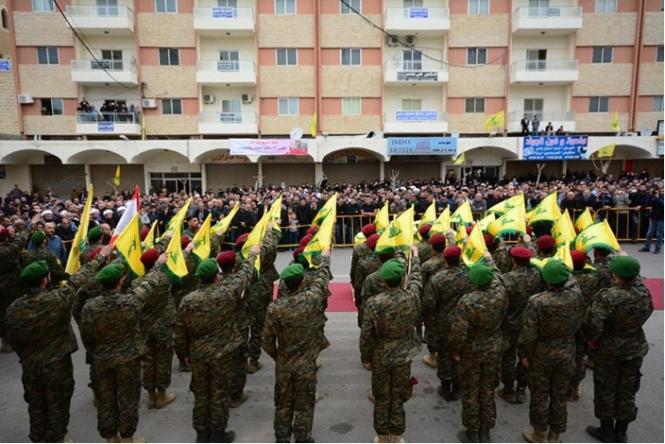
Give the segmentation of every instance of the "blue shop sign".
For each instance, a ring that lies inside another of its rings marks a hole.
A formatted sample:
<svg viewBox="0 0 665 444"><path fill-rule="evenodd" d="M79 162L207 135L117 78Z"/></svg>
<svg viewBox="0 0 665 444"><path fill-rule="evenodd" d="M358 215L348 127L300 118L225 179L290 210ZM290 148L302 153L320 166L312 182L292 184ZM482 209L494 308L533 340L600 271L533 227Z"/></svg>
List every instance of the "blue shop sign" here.
<svg viewBox="0 0 665 444"><path fill-rule="evenodd" d="M113 132L114 130L114 122L107 122L103 121L105 122L98 122L97 124L97 128L98 132Z"/></svg>
<svg viewBox="0 0 665 444"><path fill-rule="evenodd" d="M429 9L427 8L423 8L411 7L413 8L409 8L409 18L414 19L425 19L429 18Z"/></svg>
<svg viewBox="0 0 665 444"><path fill-rule="evenodd" d="M449 137L387 137L388 145L388 155L455 155L457 148L457 138Z"/></svg>
<svg viewBox="0 0 665 444"><path fill-rule="evenodd" d="M438 111L396 111L396 121L438 121Z"/></svg>
<svg viewBox="0 0 665 444"><path fill-rule="evenodd" d="M529 136L523 138L523 160L565 160L584 159L588 158L587 150L588 136Z"/></svg>
<svg viewBox="0 0 665 444"><path fill-rule="evenodd" d="M212 9L212 17L215 18L233 18L236 16L236 12L235 8L225 7L215 7L213 8Z"/></svg>

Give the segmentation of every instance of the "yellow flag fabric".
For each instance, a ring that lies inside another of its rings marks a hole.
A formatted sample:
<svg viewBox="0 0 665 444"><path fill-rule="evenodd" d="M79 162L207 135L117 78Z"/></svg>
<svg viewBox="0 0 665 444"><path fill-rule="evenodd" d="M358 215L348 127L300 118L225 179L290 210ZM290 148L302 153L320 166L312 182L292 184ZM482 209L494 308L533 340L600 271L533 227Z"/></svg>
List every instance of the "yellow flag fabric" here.
<svg viewBox="0 0 665 444"><path fill-rule="evenodd" d="M525 211L523 206L517 206L498 218L490 224L487 230L492 236L499 236L505 234L522 234L526 232L526 220Z"/></svg>
<svg viewBox="0 0 665 444"><path fill-rule="evenodd" d="M486 246L480 225L476 224L473 228L469 236L464 243L462 250L462 256L463 260L468 267L474 264L484 256L487 250Z"/></svg>
<svg viewBox="0 0 665 444"><path fill-rule="evenodd" d="M167 248L165 252L167 256L166 265L172 273L179 277L183 277L188 274L188 272L181 245L181 224L175 224L173 230L173 234L170 240Z"/></svg>
<svg viewBox="0 0 665 444"><path fill-rule="evenodd" d="M180 227L179 234L181 231L182 225L191 204L192 198L189 198L183 207L181 207L174 217L172 217L167 226L167 231L175 231L176 226Z"/></svg>
<svg viewBox="0 0 665 444"><path fill-rule="evenodd" d="M121 175L120 168L119 164L116 168L113 182L116 187L119 187L121 182Z"/></svg>
<svg viewBox="0 0 665 444"><path fill-rule="evenodd" d="M376 244L375 251L379 253L389 247L404 251L409 256L410 247L413 245L414 232L414 207L412 206L405 211L390 223L390 227L382 233Z"/></svg>
<svg viewBox="0 0 665 444"><path fill-rule="evenodd" d="M455 158L454 163L455 166L462 165L466 162L465 159L465 153L462 153Z"/></svg>
<svg viewBox="0 0 665 444"><path fill-rule="evenodd" d="M154 247L155 239L155 232L156 226L158 221L156 219L151 226L150 230L143 241L144 251Z"/></svg>
<svg viewBox="0 0 665 444"><path fill-rule="evenodd" d="M248 258L251 247L255 246L260 246L264 237L271 215L271 211L266 211L251 231L241 250L243 257ZM254 265L257 272L260 270L260 256L258 254Z"/></svg>
<svg viewBox="0 0 665 444"><path fill-rule="evenodd" d="M142 253L140 235L140 222L138 213L133 217L125 228L116 239L115 247L125 260L133 273L137 276L143 276L145 273L145 269L141 259Z"/></svg>
<svg viewBox="0 0 665 444"><path fill-rule="evenodd" d="M618 110L615 110L613 116L611 120L610 125L611 130L615 132L619 132L621 131L619 119L618 114Z"/></svg>
<svg viewBox="0 0 665 444"><path fill-rule="evenodd" d="M358 246L362 244L366 241L366 238L362 232L360 232L356 234L354 238L354 246Z"/></svg>
<svg viewBox="0 0 665 444"><path fill-rule="evenodd" d="M552 257L542 259L534 258L530 259L530 263L535 266L539 269L541 269L549 262L553 260L560 260L572 271L574 268L569 244L560 246ZM592 269L594 268L587 265L584 269Z"/></svg>
<svg viewBox="0 0 665 444"><path fill-rule="evenodd" d="M281 218L282 195L280 195L272 204L270 208L270 221L274 221L275 222L280 220Z"/></svg>
<svg viewBox="0 0 665 444"><path fill-rule="evenodd" d="M589 209L588 207L575 219L574 226L577 232L581 232L586 228L594 223L593 217L592 217Z"/></svg>
<svg viewBox="0 0 665 444"><path fill-rule="evenodd" d="M240 207L240 203L236 201L236 203L227 216L226 216L210 228L217 236L221 236L227 232L233 219L238 211Z"/></svg>
<svg viewBox="0 0 665 444"><path fill-rule="evenodd" d="M317 134L318 123L317 125L317 115L318 114L314 113L310 121L310 129L309 127L311 138L315 138Z"/></svg>
<svg viewBox="0 0 665 444"><path fill-rule="evenodd" d="M557 192L555 191L544 198L534 210L530 214L528 222L530 224L540 221L556 221L562 215L557 202Z"/></svg>
<svg viewBox="0 0 665 444"><path fill-rule="evenodd" d="M595 223L589 226L578 235L575 242L575 249L586 252L594 248L601 247L609 249L617 252L621 250L620 246L606 219L601 222Z"/></svg>
<svg viewBox="0 0 665 444"><path fill-rule="evenodd" d="M460 224L458 228L456 233L455 240L456 245L460 246L461 245L465 242L468 236L466 232L466 228L464 225Z"/></svg>
<svg viewBox="0 0 665 444"><path fill-rule="evenodd" d="M330 250L332 247L333 233L336 220L336 206L333 206L331 210L323 220L318 231L304 249L303 253L311 266L313 266L313 258L318 255L324 250Z"/></svg>
<svg viewBox="0 0 665 444"><path fill-rule="evenodd" d="M566 244L568 245L571 242L575 240L577 234L571 219L568 211L564 211L562 215L554 224L551 231L552 235L555 241L556 247Z"/></svg>
<svg viewBox="0 0 665 444"><path fill-rule="evenodd" d="M496 204L487 210L487 212L494 213L501 215L516 207L520 207L525 208L524 194L520 193L510 198Z"/></svg>
<svg viewBox="0 0 665 444"><path fill-rule="evenodd" d="M503 109L497 113L489 116L484 123L486 130L491 131L492 129L503 128L505 121L505 113Z"/></svg>
<svg viewBox="0 0 665 444"><path fill-rule="evenodd" d="M83 211L81 214L80 223L74 238L72 242L72 246L68 257L65 269L66 272L71 275L77 272L80 268L80 250L82 243L86 240L89 226L89 217L93 199L94 189L92 185L89 185L87 192Z"/></svg>
<svg viewBox="0 0 665 444"><path fill-rule="evenodd" d="M474 222L472 211L470 204L467 199L463 204L459 206L451 216L451 222L464 225L472 223Z"/></svg>
<svg viewBox="0 0 665 444"><path fill-rule="evenodd" d="M383 232L390 225L389 214L389 207L388 202L385 202L383 206L380 211L376 215L374 221L375 226L377 232Z"/></svg>
<svg viewBox="0 0 665 444"><path fill-rule="evenodd" d="M478 225L480 225L482 231L487 231L490 224L496 220L496 217L494 213L490 213L490 214L484 217L479 221L478 220Z"/></svg>
<svg viewBox="0 0 665 444"><path fill-rule="evenodd" d="M437 233L444 233L451 229L450 220L450 210L448 206L447 206L435 221L432 225L431 232L432 234Z"/></svg>
<svg viewBox="0 0 665 444"><path fill-rule="evenodd" d="M329 214L334 214L336 218L337 196L337 192L326 201L326 202L323 206L317 213L312 222L312 226L313 225L321 226L323 222Z"/></svg>
<svg viewBox="0 0 665 444"><path fill-rule="evenodd" d="M192 251L192 253L198 256L202 260L208 259L210 257L211 249L211 214L209 213L205 220L192 240L195 246Z"/></svg>
<svg viewBox="0 0 665 444"><path fill-rule="evenodd" d="M420 220L420 224L424 225L425 224L433 224L436 220L437 219L436 212L436 203L434 200L428 207L424 213L423 214Z"/></svg>
<svg viewBox="0 0 665 444"><path fill-rule="evenodd" d="M616 145L612 144L601 147L596 153L597 158L611 158L614 156Z"/></svg>

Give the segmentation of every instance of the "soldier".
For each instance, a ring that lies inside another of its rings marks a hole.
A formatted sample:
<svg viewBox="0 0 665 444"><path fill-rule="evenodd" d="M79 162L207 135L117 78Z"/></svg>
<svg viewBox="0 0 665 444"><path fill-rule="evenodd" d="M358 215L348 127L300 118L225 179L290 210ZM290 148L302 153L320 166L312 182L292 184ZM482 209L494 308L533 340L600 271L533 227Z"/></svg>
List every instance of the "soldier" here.
<svg viewBox="0 0 665 444"><path fill-rule="evenodd" d="M443 234L437 233L432 235L428 238L428 242L432 249L432 254L429 260L423 262L421 267L422 275L421 304L422 305L425 297L424 293L430 282L431 278L441 270L445 264L445 260L442 254L445 248L446 243L446 239ZM422 358L424 363L432 368L437 368L437 363L436 348L432 340L435 335L434 330L436 323L431 311L425 310L423 304L423 309L422 318L424 322L425 330L425 338L429 353ZM421 259L421 253L419 249L419 256Z"/></svg>
<svg viewBox="0 0 665 444"><path fill-rule="evenodd" d="M24 230L17 234L12 226L7 227L7 228L0 226L0 339L2 343L0 348L0 352L5 353L11 353L13 350L6 341L5 313L7 308L12 302L20 297L20 287L17 283L20 271L19 257L22 250L26 244L29 234L29 230Z"/></svg>
<svg viewBox="0 0 665 444"><path fill-rule="evenodd" d="M464 376L461 380L462 420L465 430L461 430L457 435L460 442L490 442L489 430L495 426L496 412L494 391L499 381L499 365L502 342L501 327L508 305L504 285L493 269L482 260L469 268L469 278L476 288L471 292L466 294L458 301L453 320L447 340L449 349L454 360L459 363L460 371ZM487 259L491 261L489 253Z"/></svg>
<svg viewBox="0 0 665 444"><path fill-rule="evenodd" d="M195 289L198 281L195 275L195 271L198 264L198 257L190 253L187 248L191 242L188 236L181 236L181 248L183 251L188 274L181 278L170 274L173 282L172 292L174 303L176 310L176 315L183 297ZM186 351L179 348L178 345L184 343L175 337L175 351L179 361L179 370L182 372L190 372L191 368L185 360ZM177 335L181 330L175 330L174 334Z"/></svg>
<svg viewBox="0 0 665 444"><path fill-rule="evenodd" d="M584 309L582 293L575 279L569 279L571 272L561 260L551 260L542 269L541 273L546 286L546 290L531 297L524 311L523 324L518 341L518 352L523 366L529 368L529 387L531 394L529 419L532 429L523 431L524 438L529 442L560 442L559 435L567 430L567 403L570 387L570 382L575 370L575 336L584 321Z"/></svg>
<svg viewBox="0 0 665 444"><path fill-rule="evenodd" d="M197 232L200 226L200 220L195 216L191 216L186 220L187 228L181 234L189 239L193 239Z"/></svg>
<svg viewBox="0 0 665 444"><path fill-rule="evenodd" d="M110 248L106 248L92 260L60 286L51 285L50 273L46 261L40 260L27 265L20 274L20 279L29 289L27 293L15 301L8 307L6 316L7 340L16 352L21 362L23 373L24 397L27 402L30 419L30 440L34 442L64 442L67 431L70 403L74 388L73 372L71 354L78 349L76 338L71 325L71 309L75 291L86 282L110 253Z"/></svg>
<svg viewBox="0 0 665 444"><path fill-rule="evenodd" d="M51 279L56 284L63 280L67 279L68 275L65 271L60 261L56 255L48 250L47 245L47 236L41 231L36 231L31 236L30 241L35 248L33 251L23 251L22 263L26 265L39 260L45 260L48 266Z"/></svg>
<svg viewBox="0 0 665 444"><path fill-rule="evenodd" d="M362 260L357 275L359 279L362 279L361 293L362 309L370 298L384 291L388 288L379 273L380 266L389 260L395 258L395 249L392 247L385 247L380 254L374 256L379 259L378 261L372 260L370 261L367 257ZM372 269L378 265L377 269L366 276L364 276L366 272ZM400 260L404 260L404 256L400 253Z"/></svg>
<svg viewBox="0 0 665 444"><path fill-rule="evenodd" d="M233 369L236 349L241 346L244 340L237 325L236 314L244 292L249 284L254 272L254 262L259 250L258 246L252 248L246 261L235 275L231 274L236 260L235 253L230 251L223 252L221 260L226 271L222 274L221 282L218 278L218 262L212 258L201 262L196 269L196 275L201 281L200 287L182 299L178 314L179 321L176 328L180 330L177 337L183 342L180 346L186 353L186 358L191 364L192 371L191 388L195 396L195 403L193 411L193 428L196 430L196 442L233 442L236 433L227 430L233 378Z"/></svg>
<svg viewBox="0 0 665 444"><path fill-rule="evenodd" d="M501 379L504 387L499 391L499 395L508 402L521 404L525 402L525 392L528 382L528 369L523 367L517 358L517 345L522 323L523 312L530 297L543 290L543 283L539 270L529 264L533 253L529 249L521 246L515 246L509 251L514 269L504 275L508 300L508 310L502 326L502 331L507 348L502 355L501 362ZM517 388L513 385L517 379Z"/></svg>
<svg viewBox="0 0 665 444"><path fill-rule="evenodd" d="M609 266L612 258L611 254L611 250L603 247L596 247L593 249L594 265L598 273L598 290L610 288L614 282L614 280Z"/></svg>
<svg viewBox="0 0 665 444"><path fill-rule="evenodd" d="M538 237L536 240L537 251L536 256L539 259L543 259L548 258L553 256L556 247L555 242L551 235L546 234Z"/></svg>
<svg viewBox="0 0 665 444"><path fill-rule="evenodd" d="M372 393L375 398L374 407L374 426L378 442L400 442L405 429L405 414L403 404L411 397L412 387L410 383L411 369L411 361L419 352L420 344L415 333L414 324L420 315L420 292L421 286L420 263L418 257L418 250L415 246L411 248L411 271L406 289L401 288L406 272L406 265L400 260L392 259L383 264L380 269L380 276L390 288L368 300L365 306L360 341L361 359L365 368L372 371Z"/></svg>
<svg viewBox="0 0 665 444"><path fill-rule="evenodd" d="M88 231L86 238L87 241L82 249L81 249L79 258L82 265L88 260L88 259L93 251L98 248L102 246L102 231L99 226L95 226Z"/></svg>
<svg viewBox="0 0 665 444"><path fill-rule="evenodd" d="M597 346L592 355L594 363L594 397L595 415L600 421L600 427L588 426L587 430L590 435L602 442L627 442L626 435L628 424L636 419L635 397L639 387L641 365L649 347L642 327L653 311L653 304L651 296L639 277L640 263L631 256L618 256L612 258L609 268L613 276L613 285L608 289L601 290L595 297L586 323L587 337L594 338Z"/></svg>
<svg viewBox="0 0 665 444"><path fill-rule="evenodd" d="M491 254L495 265L500 272L505 274L512 270L513 264L509 251L506 245L501 242L501 238L499 236L495 237L488 233L487 232L484 236L485 243L488 250Z"/></svg>
<svg viewBox="0 0 665 444"><path fill-rule="evenodd" d="M355 275L357 268L358 262L364 257L371 254L371 249L368 248L366 242L364 242L359 245L355 246L354 247L352 255L350 271L350 281L353 287L355 281ZM366 224L360 229L366 241L371 236L376 233L376 226L373 224ZM356 293L360 291L360 289L356 289L355 286L353 288Z"/></svg>
<svg viewBox="0 0 665 444"><path fill-rule="evenodd" d="M362 291L364 283L368 276L379 269L382 263L380 259L375 253L376 244L380 236L381 235L374 233L364 242L369 252L369 253L361 258L357 264L352 285L354 289L354 297L358 315L358 325L362 327L363 307L364 302L362 296Z"/></svg>
<svg viewBox="0 0 665 444"><path fill-rule="evenodd" d="M312 432L314 409L316 398L316 358L322 350L328 347L329 343L322 331L325 322L324 307L328 293L328 283L331 275L329 268L330 261L329 250L323 250L321 257L321 262L314 279L309 287L303 286L304 274L303 266L298 263L289 265L280 273L280 277L286 288L284 294L269 305L262 340L262 347L275 361L275 406L274 429L276 442L290 442L293 433L296 442L312 442Z"/></svg>
<svg viewBox="0 0 665 444"><path fill-rule="evenodd" d="M430 224L424 224L418 227L418 232L423 241L418 245L419 252L419 256L421 264L423 264L430 259L433 254L433 250L431 245L428 241L430 236L429 236L432 225Z"/></svg>

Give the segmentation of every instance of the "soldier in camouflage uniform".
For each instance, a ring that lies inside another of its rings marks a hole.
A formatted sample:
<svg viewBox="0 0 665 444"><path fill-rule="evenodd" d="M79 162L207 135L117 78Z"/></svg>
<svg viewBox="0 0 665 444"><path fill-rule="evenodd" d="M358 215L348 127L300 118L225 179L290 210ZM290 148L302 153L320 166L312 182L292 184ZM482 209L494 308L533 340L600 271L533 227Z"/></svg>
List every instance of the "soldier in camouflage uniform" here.
<svg viewBox="0 0 665 444"><path fill-rule="evenodd" d="M597 290L599 290L612 287L613 282L613 277L610 268L610 263L612 258L611 254L611 250L601 247L597 247L593 249L594 262L593 266L596 268L598 275L598 286Z"/></svg>
<svg viewBox="0 0 665 444"><path fill-rule="evenodd" d="M175 279L171 290L176 310L176 315L183 297L193 291L198 284L198 280L195 276L195 271L198 264L198 258L193 254L186 251L190 243L190 238L182 235L181 240L181 247L183 251L188 274L181 278ZM175 351L179 361L179 368L181 372L189 372L192 370L185 360L186 355L186 351L179 348L178 345L184 343L175 337ZM175 335L178 334L176 329Z"/></svg>
<svg viewBox="0 0 665 444"><path fill-rule="evenodd" d="M227 430L231 397L232 371L235 350L243 344L243 339L238 328L236 318L237 308L252 278L254 270L254 261L260 248L254 247L237 273L231 274L235 264L235 253L229 251L223 253L220 259L226 271L218 281L218 262L213 259L204 260L197 266L196 275L201 281L199 288L183 298L178 313L179 321L176 328L180 330L177 336L183 343L178 346L186 352L187 360L191 361L192 373L191 388L195 396L195 403L193 413L193 427L196 431L198 442L233 442L236 433Z"/></svg>
<svg viewBox="0 0 665 444"><path fill-rule="evenodd" d="M365 243L370 252L371 253L360 259L356 268L354 281L352 283L354 290L354 297L358 315L358 323L360 327L362 324L364 302L362 296L362 290L366 280L371 274L379 269L382 263L381 260L375 251L376 244L380 236L375 233L368 238Z"/></svg>
<svg viewBox="0 0 665 444"><path fill-rule="evenodd" d="M575 279L570 279L571 272L561 260L551 260L541 270L542 277L546 285L546 289L530 298L524 312L523 323L518 342L518 352L523 365L529 368L529 387L531 394L529 418L532 429L523 431L524 438L529 442L559 442L559 435L567 430L567 402L569 394L570 382L575 370L575 337L584 320L584 304L580 288Z"/></svg>
<svg viewBox="0 0 665 444"><path fill-rule="evenodd" d="M503 352L501 360L501 378L503 386L498 395L510 403L525 403L525 390L528 384L528 369L523 367L517 358L517 345L522 323L523 312L530 297L543 291L544 285L539 270L529 264L533 253L528 249L521 246L515 246L509 251L513 265L513 270L503 275L508 299L508 310L502 326L502 331L507 349ZM517 388L515 389L515 381L517 381Z"/></svg>
<svg viewBox="0 0 665 444"><path fill-rule="evenodd" d="M371 254L372 250L368 248L366 242L364 242L359 245L355 246L354 247L351 260L350 273L349 272L350 280L355 293L359 293L360 289L355 287L355 275L357 268L358 262L364 257ZM361 229L366 241L372 235L376 233L376 226L373 224L366 224Z"/></svg>
<svg viewBox="0 0 665 444"><path fill-rule="evenodd" d="M86 263L91 255L93 251L102 246L102 232L101 227L97 226L90 229L87 234L86 241L80 251L79 259L82 265Z"/></svg>
<svg viewBox="0 0 665 444"><path fill-rule="evenodd" d="M421 303L423 307L422 319L425 327L425 338L429 353L428 355L423 356L423 362L431 368L436 368L437 364L436 347L433 341L436 335L434 331L436 324L435 319L431 317L432 311L425 309L423 302L425 298L425 291L428 287L432 277L442 270L445 264L445 260L442 254L445 248L446 240L444 234L436 233L429 237L428 242L432 249L432 256L426 261L422 260L421 252L419 249L419 256L422 262L421 270L422 276Z"/></svg>
<svg viewBox="0 0 665 444"><path fill-rule="evenodd" d="M594 338L597 348L591 353L594 364L594 399L595 415L600 421L600 427L587 426L588 433L602 442L627 442L626 432L629 423L636 419L637 411L635 404L635 397L639 387L643 359L649 347L642 327L653 311L653 304L651 296L639 277L640 266L637 260L629 256L619 256L612 258L609 268L615 279L611 288L600 291L595 297L586 324L586 331L589 338Z"/></svg>
<svg viewBox="0 0 665 444"><path fill-rule="evenodd" d="M499 382L499 366L502 344L501 325L504 319L508 305L505 288L499 273L481 260L469 268L469 278L476 288L471 292L466 294L458 301L449 334L447 338L448 346L454 360L459 363L461 377L462 420L465 430L461 430L457 435L461 442L491 442L489 432L495 425L496 413L494 390ZM488 253L486 259L491 261L491 257Z"/></svg>
<svg viewBox="0 0 665 444"><path fill-rule="evenodd" d="M406 274L406 265L398 259L389 260L381 266L380 275L389 288L385 291L371 298L365 305L360 341L361 359L365 368L372 371L372 393L375 398L374 407L374 425L378 442L400 442L406 427L405 420L404 403L411 397L412 389L410 382L412 359L419 353L420 345L413 326L420 315L420 296L421 282L420 265L417 248L412 246L411 271L406 288L402 288L402 282Z"/></svg>
<svg viewBox="0 0 665 444"><path fill-rule="evenodd" d="M379 271L382 264L395 257L395 249L391 247L385 247L380 254L375 254L375 258L378 258L378 262L365 258L361 264L358 273L359 279L362 279L361 291L360 292L362 304L361 309L362 309L370 298L384 291L388 288L385 282L380 276ZM378 268L363 278L364 273L378 264ZM405 261L404 254L398 253L400 260Z"/></svg>
<svg viewBox="0 0 665 444"><path fill-rule="evenodd" d="M69 421L70 400L74 390L74 384L71 354L78 349L76 338L71 325L71 309L75 292L93 275L100 264L104 261L111 251L108 247L60 286L51 286L48 267L46 261L38 261L27 265L21 273L20 278L29 289L27 294L14 301L8 308L6 316L7 340L16 352L21 362L23 373L24 397L27 402L30 419L30 440L34 442L64 442Z"/></svg>
<svg viewBox="0 0 665 444"><path fill-rule="evenodd" d="M495 237L488 233L487 232L484 236L485 243L492 256L493 261L497 269L502 273L507 273L511 271L513 267L513 263L510 256L508 247L502 242L499 236Z"/></svg>
<svg viewBox="0 0 665 444"><path fill-rule="evenodd" d="M0 338L2 345L0 348L0 352L7 353L13 351L6 341L5 314L7 307L15 300L21 296L20 290L21 288L17 283L20 271L19 257L21 252L26 244L29 234L29 230L24 230L19 233L15 233L13 227L4 227L0 226Z"/></svg>
<svg viewBox="0 0 665 444"><path fill-rule="evenodd" d="M556 246L555 242L551 235L546 234L539 236L536 240L536 244L537 250L536 257L542 260L553 256L555 252Z"/></svg>
<svg viewBox="0 0 665 444"><path fill-rule="evenodd" d="M432 246L429 242L429 236L432 225L430 224L424 224L418 228L418 232L422 240L418 246L420 262L423 264L431 258L434 253Z"/></svg>
<svg viewBox="0 0 665 444"><path fill-rule="evenodd" d="M36 261L45 260L49 268L49 272L52 281L56 284L63 280L67 279L68 275L65 271L57 256L47 249L47 236L41 231L37 231L31 235L30 241L35 248L33 251L24 251L21 260L22 264L26 265Z"/></svg>

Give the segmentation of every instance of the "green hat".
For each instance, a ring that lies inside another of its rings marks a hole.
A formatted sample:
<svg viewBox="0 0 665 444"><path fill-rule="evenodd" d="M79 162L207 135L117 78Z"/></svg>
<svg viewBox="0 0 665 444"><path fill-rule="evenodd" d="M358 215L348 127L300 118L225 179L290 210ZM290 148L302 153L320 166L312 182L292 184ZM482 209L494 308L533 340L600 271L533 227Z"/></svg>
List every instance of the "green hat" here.
<svg viewBox="0 0 665 444"><path fill-rule="evenodd" d="M632 279L637 276L640 272L640 263L634 257L628 256L616 256L611 259L609 267L610 271L617 276L624 279Z"/></svg>
<svg viewBox="0 0 665 444"><path fill-rule="evenodd" d="M98 226L96 226L89 231L87 237L88 242L92 243L96 242L101 238L102 234L101 228Z"/></svg>
<svg viewBox="0 0 665 444"><path fill-rule="evenodd" d="M122 263L114 262L102 268L96 275L96 280L104 285L117 283L122 277L125 272L125 267Z"/></svg>
<svg viewBox="0 0 665 444"><path fill-rule="evenodd" d="M402 279L406 273L406 268L403 262L396 259L390 259L381 266L379 270L379 276L385 281L397 281Z"/></svg>
<svg viewBox="0 0 665 444"><path fill-rule="evenodd" d="M569 269L562 261L558 260L549 260L542 269L541 272L544 282L555 285L561 285L567 281L571 273Z"/></svg>
<svg viewBox="0 0 665 444"><path fill-rule="evenodd" d="M304 275L304 267L299 263L294 263L284 268L280 274L280 280L287 281L301 279Z"/></svg>
<svg viewBox="0 0 665 444"><path fill-rule="evenodd" d="M40 280L49 274L49 269L46 261L42 260L38 260L31 263L23 269L20 275L20 280L27 282L32 282Z"/></svg>
<svg viewBox="0 0 665 444"><path fill-rule="evenodd" d="M35 246L40 245L46 239L46 235L41 231L36 231L31 237L31 243Z"/></svg>
<svg viewBox="0 0 665 444"><path fill-rule="evenodd" d="M469 278L471 282L481 287L487 286L492 282L494 274L494 270L484 262L482 261L476 263L469 268Z"/></svg>
<svg viewBox="0 0 665 444"><path fill-rule="evenodd" d="M397 252L396 251L395 247L391 246L387 246L389 247L384 247L380 250L377 250L376 253L380 255L393 255Z"/></svg>
<svg viewBox="0 0 665 444"><path fill-rule="evenodd" d="M214 277L218 272L217 263L215 259L208 259L201 261L196 269L195 276L199 278L207 278Z"/></svg>

